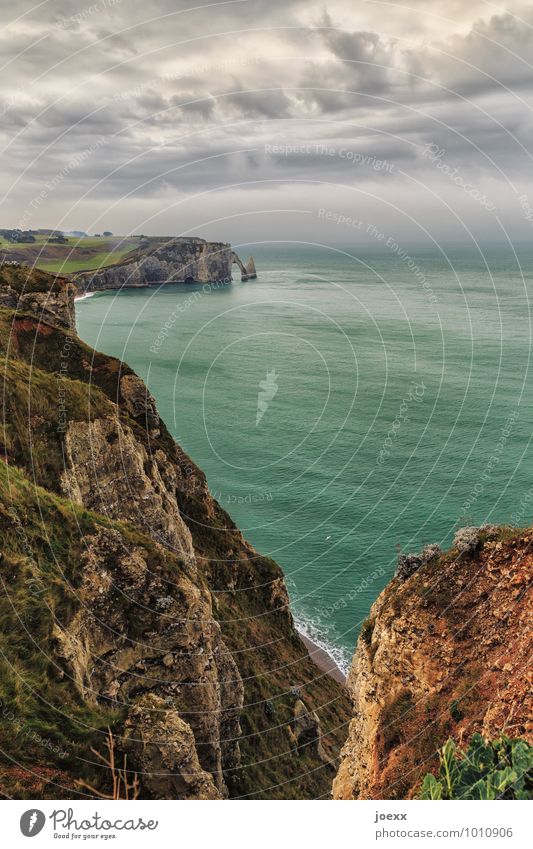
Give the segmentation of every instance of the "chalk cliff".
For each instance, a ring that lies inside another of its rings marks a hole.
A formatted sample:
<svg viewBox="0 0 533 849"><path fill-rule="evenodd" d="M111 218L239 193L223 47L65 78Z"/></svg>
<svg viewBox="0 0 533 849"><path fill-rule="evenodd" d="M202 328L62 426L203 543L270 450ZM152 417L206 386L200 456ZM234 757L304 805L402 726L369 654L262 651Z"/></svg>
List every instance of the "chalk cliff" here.
<svg viewBox="0 0 533 849"><path fill-rule="evenodd" d="M181 237L165 239L148 239L136 250L128 254L122 262L93 271L84 271L73 275L73 280L80 291L93 291L126 287L143 287L165 283L229 283L232 278L232 266L234 262L240 267L242 279L248 279L246 270L238 256L229 244L220 242L210 242L194 237Z"/></svg>

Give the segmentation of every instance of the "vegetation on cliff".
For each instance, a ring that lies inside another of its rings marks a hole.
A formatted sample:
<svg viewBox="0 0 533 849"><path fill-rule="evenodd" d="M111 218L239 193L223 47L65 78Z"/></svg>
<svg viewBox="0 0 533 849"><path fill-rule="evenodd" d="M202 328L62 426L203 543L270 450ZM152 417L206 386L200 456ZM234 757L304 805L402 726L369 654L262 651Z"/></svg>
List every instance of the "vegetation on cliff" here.
<svg viewBox="0 0 533 849"><path fill-rule="evenodd" d="M0 261L7 264L11 262L22 263L49 273L70 274L85 270L96 269L123 261L146 240L141 237L119 237L113 238L111 233L104 234L105 238L94 238L81 235L75 235L62 239L52 236L51 231L47 234L36 234L31 242L11 241L0 237Z"/></svg>
<svg viewBox="0 0 533 849"><path fill-rule="evenodd" d="M2 663L4 667L0 729L0 784L5 794L23 797L87 795L78 780L106 792L111 778L91 750L103 751L110 726L118 757L127 754L130 771L139 777L141 796L156 798L219 798L223 797L312 798L329 796L335 761L346 732L348 702L345 689L315 667L293 626L282 572L277 564L255 552L209 492L204 475L171 438L143 382L124 364L91 349L78 338L62 306L71 304L73 292L68 283L32 272L12 267L0 270L0 296L14 290L13 275L29 298L0 308L0 351L3 377L0 482Z"/></svg>
<svg viewBox="0 0 533 849"><path fill-rule="evenodd" d="M420 795L420 799L475 799L480 800L513 799L524 800L533 798L533 747L523 740L510 738L504 735L493 741L485 741L480 734L475 734L466 750L461 752L452 740L448 740L439 752L440 768L437 777L430 773L423 780Z"/></svg>

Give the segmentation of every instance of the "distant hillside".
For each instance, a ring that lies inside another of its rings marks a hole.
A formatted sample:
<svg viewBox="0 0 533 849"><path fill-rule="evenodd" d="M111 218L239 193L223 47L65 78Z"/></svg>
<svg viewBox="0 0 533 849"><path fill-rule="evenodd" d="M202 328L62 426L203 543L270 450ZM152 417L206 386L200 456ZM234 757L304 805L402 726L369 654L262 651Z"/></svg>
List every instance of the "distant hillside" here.
<svg viewBox="0 0 533 849"><path fill-rule="evenodd" d="M86 270L93 270L123 261L130 253L138 249L146 240L142 237L80 237L67 233L65 235L67 241L62 244L50 240L54 238L54 231L34 231L34 242L13 242L0 235L0 262L15 261L53 273L70 274Z"/></svg>

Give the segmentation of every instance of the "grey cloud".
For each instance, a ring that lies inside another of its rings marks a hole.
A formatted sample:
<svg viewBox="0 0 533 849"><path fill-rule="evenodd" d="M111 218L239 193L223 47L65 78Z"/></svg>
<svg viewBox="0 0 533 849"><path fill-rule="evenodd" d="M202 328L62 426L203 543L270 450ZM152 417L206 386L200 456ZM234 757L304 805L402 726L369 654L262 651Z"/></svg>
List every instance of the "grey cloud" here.
<svg viewBox="0 0 533 849"><path fill-rule="evenodd" d="M207 120L212 117L216 107L216 99L210 95L206 97L199 97L190 93L172 97L172 103L180 108L184 113L202 118L203 120Z"/></svg>
<svg viewBox="0 0 533 849"><path fill-rule="evenodd" d="M361 31L355 32L344 32L335 27L330 16L325 14L320 24L320 31L323 41L328 47L333 55L343 63L349 63L348 73L351 84L359 91L379 92L390 86L395 59L396 41L381 38L377 33Z"/></svg>
<svg viewBox="0 0 533 849"><path fill-rule="evenodd" d="M26 49L0 81L0 137L10 150L0 161L0 170L9 195L3 216L15 216L45 179L52 177L75 152L89 147L96 138L105 137L105 144L56 187L54 203L73 203L88 189L93 207L130 194L148 215L164 202L216 188L218 198L229 197L228 213L240 210L238 198L254 194L248 183L264 180L262 191L289 198L294 206L310 197L302 187L306 179L357 186L372 181L373 189L403 205L408 195L400 171L440 190L443 177L422 154L427 144L440 144L451 166L467 169L478 179L502 180L497 168L520 182L528 160L510 134L527 144L532 135L531 111L502 88L501 82L529 100L533 76L527 62L533 47L529 16L523 24L509 13L473 21L483 8L476 0L470 9L458 0L450 0L460 23L460 33L444 38L430 16L422 23L430 36L417 44L383 34L383 7L365 5L365 21L358 29L350 0L332 0L334 10L329 15L316 0L254 0L177 14L192 5L184 0L156 0L149 6L123 1L91 13L86 1L55 0L36 9L17 25L8 21L34 5L27 0L5 3L0 41L9 58ZM311 151L294 157L265 155L265 143L298 141L331 145L338 153L331 157ZM338 155L341 148L393 164L393 170L378 170ZM451 16L445 0L414 0L420 19L427 10ZM403 34L408 38L414 13L397 2L393 8L395 25L404 20ZM35 164L14 189L9 187L33 160ZM409 201L416 205L416 189L409 183ZM227 192L218 187L234 183L242 186ZM212 217L209 197L201 208ZM74 17L66 29L56 23ZM110 229L120 231L119 220Z"/></svg>
<svg viewBox="0 0 533 849"><path fill-rule="evenodd" d="M226 102L236 107L240 112L250 116L254 116L270 118L279 118L288 116L291 111L291 102L287 95L281 90L261 91L249 91L243 90L223 97Z"/></svg>
<svg viewBox="0 0 533 849"><path fill-rule="evenodd" d="M529 12L530 21L520 21L510 14L495 15L488 21L479 21L466 36L456 36L443 44L437 44L434 53L426 57L428 72L433 75L441 82L456 91L470 95L504 86L515 88L533 87L533 70L531 64L533 49L533 15ZM444 52L439 52L440 46Z"/></svg>

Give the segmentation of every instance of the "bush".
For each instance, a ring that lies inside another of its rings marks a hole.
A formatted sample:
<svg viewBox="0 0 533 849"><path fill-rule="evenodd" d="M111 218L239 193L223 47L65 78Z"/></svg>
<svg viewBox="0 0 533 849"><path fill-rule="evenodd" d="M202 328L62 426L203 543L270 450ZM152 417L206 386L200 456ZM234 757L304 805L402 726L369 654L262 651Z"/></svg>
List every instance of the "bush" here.
<svg viewBox="0 0 533 849"><path fill-rule="evenodd" d="M440 767L438 775L427 774L423 780L419 798L427 800L432 799L515 799L524 800L533 798L533 747L523 740L509 738L503 735L494 741L485 741L480 734L474 734L468 748L465 752L459 751L452 740L448 740L439 753Z"/></svg>
<svg viewBox="0 0 533 849"><path fill-rule="evenodd" d="M455 699L450 703L450 713L454 721L459 722L463 719L464 716L462 711L459 706L459 700Z"/></svg>
<svg viewBox="0 0 533 849"><path fill-rule="evenodd" d="M375 623L371 619L366 619L363 623L361 629L361 638L367 646L371 646L372 637Z"/></svg>
<svg viewBox="0 0 533 849"><path fill-rule="evenodd" d="M480 528L471 526L469 527L461 528L456 532L453 543L456 548L462 553L467 554L473 554L479 547L481 542L480 535Z"/></svg>
<svg viewBox="0 0 533 849"><path fill-rule="evenodd" d="M443 552L438 544L430 544L425 546L420 554L410 553L406 555L398 554L397 567L395 577L405 580L408 578L422 566L436 561Z"/></svg>

